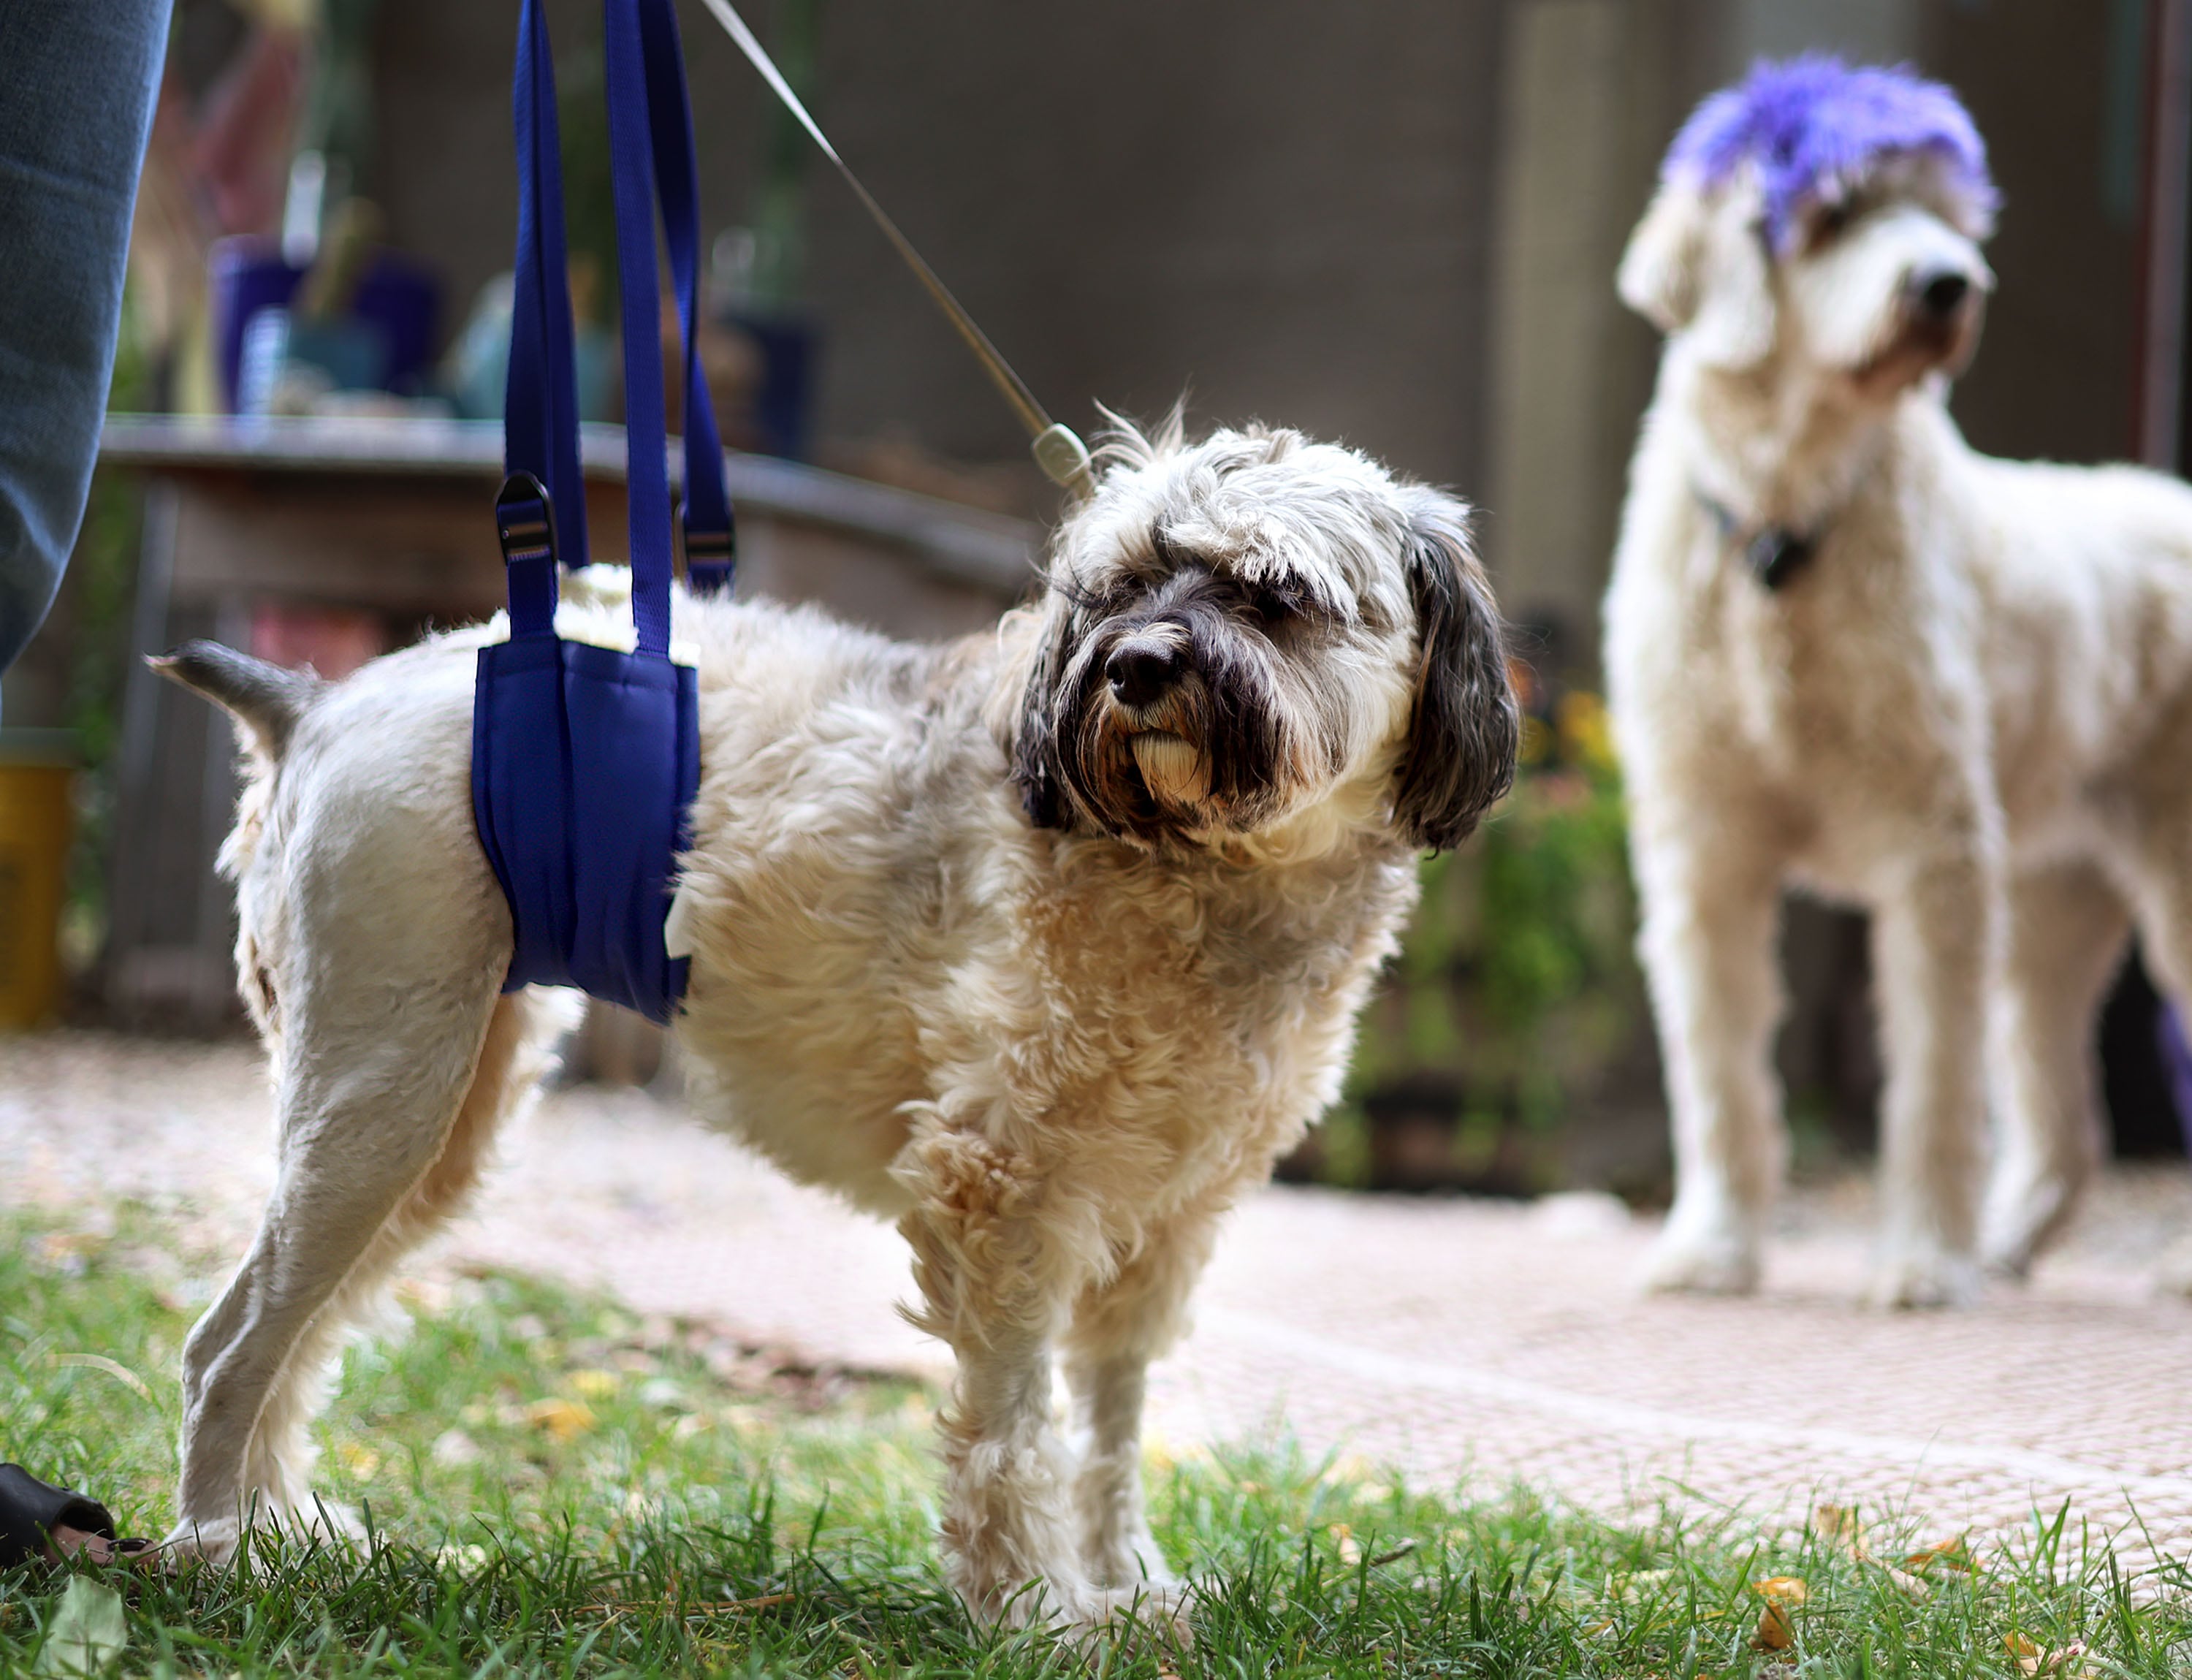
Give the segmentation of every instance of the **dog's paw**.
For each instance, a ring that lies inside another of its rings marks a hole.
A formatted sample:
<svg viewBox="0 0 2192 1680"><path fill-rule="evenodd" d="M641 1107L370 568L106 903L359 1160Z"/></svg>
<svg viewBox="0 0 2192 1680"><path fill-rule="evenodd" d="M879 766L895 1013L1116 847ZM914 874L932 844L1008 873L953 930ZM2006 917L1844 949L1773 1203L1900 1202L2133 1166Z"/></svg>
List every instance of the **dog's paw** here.
<svg viewBox="0 0 2192 1680"><path fill-rule="evenodd" d="M2035 1257L2064 1229L2075 1208L2076 1185L2061 1174L2035 1174L1999 1178L1989 1186L1982 1221L1981 1256L1988 1271L2020 1282L2028 1277Z"/></svg>
<svg viewBox="0 0 2192 1680"><path fill-rule="evenodd" d="M196 1560L216 1566L226 1566L234 1557L240 1544L242 1524L233 1517L204 1521L182 1519L172 1529L162 1542L163 1555L177 1562Z"/></svg>
<svg viewBox="0 0 2192 1680"><path fill-rule="evenodd" d="M2153 1279L2155 1292L2164 1295L2192 1300L2192 1238L2183 1238L2174 1243L2166 1249L2155 1266Z"/></svg>
<svg viewBox="0 0 2192 1680"><path fill-rule="evenodd" d="M1084 1536L1082 1550L1084 1565L1092 1581L1105 1586L1173 1588L1179 1582L1161 1548L1145 1528L1130 1535Z"/></svg>
<svg viewBox="0 0 2192 1680"><path fill-rule="evenodd" d="M305 1542L333 1547L362 1548L369 1542L369 1532L357 1511L348 1505L314 1496L310 1507L292 1511L281 1521L284 1533Z"/></svg>
<svg viewBox="0 0 2192 1680"><path fill-rule="evenodd" d="M1653 1244L1643 1273L1643 1286L1652 1293L1684 1292L1717 1294L1739 1294L1755 1292L1761 1281L1762 1266L1756 1243L1735 1231L1701 1230L1672 1217Z"/></svg>
<svg viewBox="0 0 2192 1680"><path fill-rule="evenodd" d="M252 1550L279 1545L360 1550L368 1543L368 1533L357 1514L346 1506L315 1498L310 1507L260 1514L248 1527ZM244 1548L247 1525L236 1517L207 1520L180 1520L162 1544L168 1555L224 1567L234 1563Z"/></svg>
<svg viewBox="0 0 2192 1680"><path fill-rule="evenodd" d="M1874 1266L1866 1292L1866 1300L1875 1306L1889 1309L1927 1309L1970 1306L1984 1294L1984 1277L1977 1262L1969 1255L1952 1252L1932 1242L1913 1242L1887 1243Z"/></svg>
<svg viewBox="0 0 2192 1680"><path fill-rule="evenodd" d="M1141 1582L1131 1586L1086 1589L1066 1608L1064 1619L1071 1637L1084 1646L1109 1642L1134 1650L1145 1640L1155 1639L1161 1649L1183 1649L1193 1642L1190 1620L1190 1589L1179 1582Z"/></svg>

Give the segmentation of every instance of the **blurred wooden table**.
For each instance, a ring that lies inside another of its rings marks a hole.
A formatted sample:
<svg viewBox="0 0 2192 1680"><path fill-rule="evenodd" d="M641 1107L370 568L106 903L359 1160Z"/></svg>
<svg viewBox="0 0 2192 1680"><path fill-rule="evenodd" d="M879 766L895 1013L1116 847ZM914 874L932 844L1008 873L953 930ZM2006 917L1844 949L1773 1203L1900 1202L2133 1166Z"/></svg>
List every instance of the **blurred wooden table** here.
<svg viewBox="0 0 2192 1680"><path fill-rule="evenodd" d="M132 643L140 656L202 635L248 648L262 607L331 609L374 614L390 647L430 629L482 618L504 605L504 566L493 529L492 495L502 475L501 430L494 422L326 419L217 420L110 416L100 449L101 466L142 471L149 480ZM739 523L739 591L820 603L846 618L900 637L936 639L979 627L1026 591L1041 533L1030 523L769 458L728 454L726 469ZM237 785L225 729L206 705L150 674L137 661L124 708L106 972L106 997L122 1020L208 1027L235 1014L231 890L211 864L232 812ZM628 552L622 428L590 426L581 431L590 546L595 559L623 562Z"/></svg>

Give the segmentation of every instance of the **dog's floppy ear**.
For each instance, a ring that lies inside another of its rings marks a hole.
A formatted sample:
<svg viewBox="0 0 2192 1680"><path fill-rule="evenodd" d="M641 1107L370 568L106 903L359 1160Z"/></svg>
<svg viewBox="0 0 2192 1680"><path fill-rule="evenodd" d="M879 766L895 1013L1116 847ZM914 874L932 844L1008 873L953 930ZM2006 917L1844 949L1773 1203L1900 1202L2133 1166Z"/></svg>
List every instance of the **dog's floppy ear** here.
<svg viewBox="0 0 2192 1680"><path fill-rule="evenodd" d="M1670 336L1683 335L1700 360L1721 368L1753 367L1771 352L1778 324L1767 249L1754 217L1732 213L1721 199L1730 193L1755 198L1755 187L1746 182L1725 187L1711 200L1691 185L1679 181L1663 186L1630 237L1618 272L1617 288L1623 300Z"/></svg>
<svg viewBox="0 0 2192 1680"><path fill-rule="evenodd" d="M1010 774L1030 822L1037 828L1063 829L1071 826L1071 811L1064 785L1055 693L1061 662L1059 641L1065 627L1059 606L1054 602L1042 614L1033 629L1039 638L1037 651L1028 669L1011 727L1009 750Z"/></svg>
<svg viewBox="0 0 2192 1680"><path fill-rule="evenodd" d="M1418 626L1418 661L1411 720L1395 787L1395 819L1411 839L1436 851L1450 849L1466 838L1485 811L1507 792L1514 778L1519 731L1518 709L1509 677L1502 626L1490 587L1469 543L1468 508L1453 498L1426 489L1413 493L1405 562Z"/></svg>
<svg viewBox="0 0 2192 1680"><path fill-rule="evenodd" d="M1630 237L1618 271L1617 289L1623 301L1668 334L1687 327L1697 309L1705 208L1698 193L1685 186L1662 186Z"/></svg>

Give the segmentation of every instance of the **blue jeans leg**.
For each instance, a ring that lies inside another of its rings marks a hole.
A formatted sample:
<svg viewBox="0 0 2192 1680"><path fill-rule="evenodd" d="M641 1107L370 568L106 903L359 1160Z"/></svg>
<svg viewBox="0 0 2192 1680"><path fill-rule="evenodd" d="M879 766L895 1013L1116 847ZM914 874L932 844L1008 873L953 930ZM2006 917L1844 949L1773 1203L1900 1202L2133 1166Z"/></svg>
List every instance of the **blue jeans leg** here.
<svg viewBox="0 0 2192 1680"><path fill-rule="evenodd" d="M168 37L170 0L0 0L0 671L16 658L44 618L80 527L112 369L133 205Z"/></svg>

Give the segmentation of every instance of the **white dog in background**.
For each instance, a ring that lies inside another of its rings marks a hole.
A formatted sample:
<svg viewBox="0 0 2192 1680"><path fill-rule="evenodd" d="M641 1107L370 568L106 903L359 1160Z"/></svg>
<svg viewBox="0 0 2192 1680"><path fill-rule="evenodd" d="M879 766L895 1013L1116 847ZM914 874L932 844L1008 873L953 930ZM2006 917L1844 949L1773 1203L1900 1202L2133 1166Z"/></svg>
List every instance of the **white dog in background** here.
<svg viewBox="0 0 2192 1680"><path fill-rule="evenodd" d="M1139 1441L1145 1365L1176 1334L1221 1215L1338 1093L1360 1004L1416 893L1417 852L1457 843L1510 781L1517 729L1498 618L1456 500L1290 431L1224 431L1190 447L1174 426L1156 440L1115 438L1098 491L1060 529L1040 602L952 646L898 645L802 609L678 598L676 634L698 648L704 765L682 883L696 948L680 1031L702 1117L737 1131L797 1175L897 1221L915 1251L921 1323L954 1347L958 1375L943 1425L947 1573L976 1615L1096 1622L1142 1598L1168 1614L1180 1601L1143 1517ZM495 627L389 655L334 686L196 643L164 665L247 725L254 769L224 864L239 882L241 988L275 1061L280 1180L254 1248L186 1346L179 1542L225 1556L248 1511L310 1523L308 1416L335 1340L404 1253L461 1203L499 1126L529 1094L567 1013L549 992L498 996L511 951L510 912L474 832L469 766L475 653ZM629 637L629 617L567 597L558 626L582 640ZM1071 1386L1079 1439L1070 1449L1049 1414L1053 1357Z"/></svg>
<svg viewBox="0 0 2192 1680"><path fill-rule="evenodd" d="M2181 1010L2192 1004L2192 489L2151 472L1999 462L1971 451L1945 411L1947 381L1973 351L1990 276L1979 252L1995 208L1979 139L1951 93L1906 75L1812 60L1761 68L1691 119L1621 265L1621 295L1669 334L1656 392L1637 447L1606 615L1609 694L1630 794L1647 967L1673 1108L1678 1189L1652 1272L1658 1287L1728 1291L1752 1289L1785 1153L1770 1044L1780 1004L1774 953L1778 896L1791 883L1869 908L1886 1063L1876 1299L1901 1306L1958 1301L1975 1291L1980 1258L2020 1274L2065 1218L2099 1155L2094 1015L2135 922L2162 987ZM1982 1220L1980 1194L1990 1097L1999 1130Z"/></svg>

